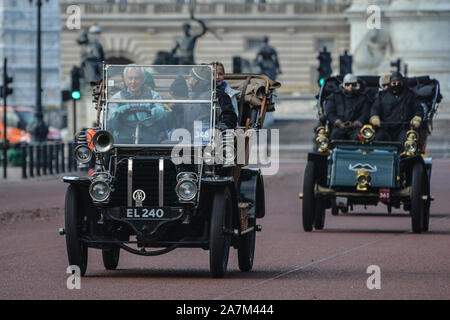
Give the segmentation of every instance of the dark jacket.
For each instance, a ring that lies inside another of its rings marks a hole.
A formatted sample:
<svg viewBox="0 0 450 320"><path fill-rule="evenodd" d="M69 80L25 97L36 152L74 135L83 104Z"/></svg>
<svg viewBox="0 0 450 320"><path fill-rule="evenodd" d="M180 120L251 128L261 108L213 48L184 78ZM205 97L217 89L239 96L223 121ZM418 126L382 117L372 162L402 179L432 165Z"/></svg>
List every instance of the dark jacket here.
<svg viewBox="0 0 450 320"><path fill-rule="evenodd" d="M217 86L216 89L216 97L218 100L218 104L220 108L216 111L216 127L221 130L232 129L236 128L237 124L237 117L233 107L231 99L225 91L223 87Z"/></svg>
<svg viewBox="0 0 450 320"><path fill-rule="evenodd" d="M327 99L325 103L325 113L331 125L334 125L335 121L339 119L344 122L348 121L352 122L358 120L363 124L367 123L369 118L370 109L372 101L367 95L360 92L356 92L351 96L345 95L342 89L331 94Z"/></svg>
<svg viewBox="0 0 450 320"><path fill-rule="evenodd" d="M405 87L401 95L397 97L387 90L380 92L373 105L371 111L370 116L379 115L381 122L408 122L415 116L420 116L423 120L423 109L419 101L414 93L409 88Z"/></svg>

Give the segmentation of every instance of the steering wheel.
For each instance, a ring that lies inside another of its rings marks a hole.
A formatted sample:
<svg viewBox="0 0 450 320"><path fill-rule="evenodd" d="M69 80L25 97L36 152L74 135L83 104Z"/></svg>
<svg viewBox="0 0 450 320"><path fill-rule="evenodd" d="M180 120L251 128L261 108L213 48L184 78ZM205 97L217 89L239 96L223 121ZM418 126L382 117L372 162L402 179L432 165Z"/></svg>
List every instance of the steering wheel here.
<svg viewBox="0 0 450 320"><path fill-rule="evenodd" d="M135 129L138 126L143 126L148 128L153 125L153 122L148 123L144 123L152 118L152 110L148 107L128 105L124 105L119 108L117 118L117 122L127 127ZM120 108L125 108L121 111Z"/></svg>

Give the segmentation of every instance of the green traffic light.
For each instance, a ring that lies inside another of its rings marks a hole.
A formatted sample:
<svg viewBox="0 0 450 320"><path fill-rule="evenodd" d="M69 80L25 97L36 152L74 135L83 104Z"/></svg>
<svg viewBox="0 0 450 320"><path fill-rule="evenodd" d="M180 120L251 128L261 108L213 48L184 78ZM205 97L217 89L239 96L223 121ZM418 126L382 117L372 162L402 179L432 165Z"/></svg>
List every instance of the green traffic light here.
<svg viewBox="0 0 450 320"><path fill-rule="evenodd" d="M319 81L320 86L322 86L324 83L325 79L324 78L320 78Z"/></svg>
<svg viewBox="0 0 450 320"><path fill-rule="evenodd" d="M76 100L80 99L81 95L80 91L72 91L72 97L75 101Z"/></svg>

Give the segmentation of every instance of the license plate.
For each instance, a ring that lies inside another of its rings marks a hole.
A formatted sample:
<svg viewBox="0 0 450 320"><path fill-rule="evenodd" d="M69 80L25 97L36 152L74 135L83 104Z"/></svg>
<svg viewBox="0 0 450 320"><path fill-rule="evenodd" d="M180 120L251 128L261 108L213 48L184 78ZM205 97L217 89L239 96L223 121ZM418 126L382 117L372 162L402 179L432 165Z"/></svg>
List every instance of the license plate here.
<svg viewBox="0 0 450 320"><path fill-rule="evenodd" d="M389 202L390 200L390 189L384 188L383 189L379 189L379 201L384 202Z"/></svg>
<svg viewBox="0 0 450 320"><path fill-rule="evenodd" d="M162 207L125 207L122 211L122 218L127 219L152 220L170 220L175 219L179 217L183 214L183 210L181 209Z"/></svg>

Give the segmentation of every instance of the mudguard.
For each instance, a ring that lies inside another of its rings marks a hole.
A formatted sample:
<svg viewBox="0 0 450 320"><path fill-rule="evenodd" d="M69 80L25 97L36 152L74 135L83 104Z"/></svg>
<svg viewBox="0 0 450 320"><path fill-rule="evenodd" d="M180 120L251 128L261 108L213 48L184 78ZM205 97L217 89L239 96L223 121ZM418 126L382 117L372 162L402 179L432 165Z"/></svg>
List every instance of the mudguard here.
<svg viewBox="0 0 450 320"><path fill-rule="evenodd" d="M248 212L251 215L255 215L256 218L263 218L265 215L265 205L264 186L263 179L261 174L261 170L257 168L248 168L242 170L239 183L239 197L240 201L244 202L248 202L252 204Z"/></svg>

